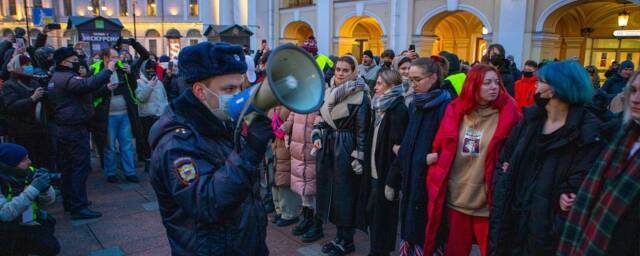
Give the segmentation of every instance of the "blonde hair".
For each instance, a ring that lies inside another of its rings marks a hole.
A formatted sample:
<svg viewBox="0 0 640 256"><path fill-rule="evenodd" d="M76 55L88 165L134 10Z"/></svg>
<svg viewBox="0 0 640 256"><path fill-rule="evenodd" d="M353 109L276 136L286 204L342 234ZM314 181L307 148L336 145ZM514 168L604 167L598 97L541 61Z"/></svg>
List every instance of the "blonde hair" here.
<svg viewBox="0 0 640 256"><path fill-rule="evenodd" d="M623 99L624 109L623 118L623 122L625 125L629 123L632 119L631 114L631 109L629 102L630 102L631 90L630 92L631 85L638 77L640 74L640 72L635 72L628 81L623 91Z"/></svg>
<svg viewBox="0 0 640 256"><path fill-rule="evenodd" d="M390 87L401 84L403 83L402 77L398 71L388 69L390 70L385 70L381 71L378 75L380 79L381 78L384 83L390 85Z"/></svg>

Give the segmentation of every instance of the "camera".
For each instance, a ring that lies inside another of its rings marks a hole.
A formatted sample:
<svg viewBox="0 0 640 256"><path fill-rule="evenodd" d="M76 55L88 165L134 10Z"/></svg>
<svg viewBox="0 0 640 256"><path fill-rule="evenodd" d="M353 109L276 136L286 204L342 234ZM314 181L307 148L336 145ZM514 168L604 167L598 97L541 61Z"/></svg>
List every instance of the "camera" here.
<svg viewBox="0 0 640 256"><path fill-rule="evenodd" d="M33 177L36 176L37 173L44 173L44 175L47 175L51 181L57 181L61 180L62 176L62 174L60 173L53 173L44 168L38 168L32 175L29 180L33 180Z"/></svg>

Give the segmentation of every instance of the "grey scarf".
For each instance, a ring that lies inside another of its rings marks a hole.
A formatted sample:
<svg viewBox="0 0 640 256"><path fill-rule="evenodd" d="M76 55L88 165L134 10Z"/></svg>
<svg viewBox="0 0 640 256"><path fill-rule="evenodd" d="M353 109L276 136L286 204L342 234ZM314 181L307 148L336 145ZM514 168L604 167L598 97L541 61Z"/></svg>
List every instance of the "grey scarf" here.
<svg viewBox="0 0 640 256"><path fill-rule="evenodd" d="M371 106L374 111L375 115L375 126L378 126L382 120L382 114L387 111L387 110L397 98L402 97L404 93L404 88L401 84L394 86L388 90L382 95L374 96L371 103Z"/></svg>

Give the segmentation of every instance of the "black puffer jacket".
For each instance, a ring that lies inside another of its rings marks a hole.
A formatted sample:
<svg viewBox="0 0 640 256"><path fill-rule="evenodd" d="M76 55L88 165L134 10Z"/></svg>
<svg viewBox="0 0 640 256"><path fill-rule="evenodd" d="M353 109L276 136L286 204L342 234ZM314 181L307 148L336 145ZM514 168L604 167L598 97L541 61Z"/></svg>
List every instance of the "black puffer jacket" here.
<svg viewBox="0 0 640 256"><path fill-rule="evenodd" d="M490 241L489 255L553 255L562 232L567 213L559 209L559 196L564 193L576 193L587 173L606 145L600 134L601 122L591 113L581 106L571 106L565 125L554 136L551 142L541 142L541 132L546 119L546 112L534 106L525 110L525 117L512 132L505 145L495 171L493 200L489 235ZM531 150L538 145L538 151Z"/></svg>
<svg viewBox="0 0 640 256"><path fill-rule="evenodd" d="M256 167L262 158L247 146L238 152L233 151L232 130L224 127L234 127L230 124L223 125L190 91L187 91L170 104L168 111L152 126L149 139L153 152L151 162L151 183L157 196L163 223L170 243L172 255L248 255L268 255L266 243L266 215L259 196L258 185L259 175Z"/></svg>
<svg viewBox="0 0 640 256"><path fill-rule="evenodd" d="M13 78L5 82L2 93L8 116L8 136L21 137L45 132L45 128L43 125L36 121L35 113L37 101L32 101L30 98L34 92L40 85L34 80L20 80Z"/></svg>

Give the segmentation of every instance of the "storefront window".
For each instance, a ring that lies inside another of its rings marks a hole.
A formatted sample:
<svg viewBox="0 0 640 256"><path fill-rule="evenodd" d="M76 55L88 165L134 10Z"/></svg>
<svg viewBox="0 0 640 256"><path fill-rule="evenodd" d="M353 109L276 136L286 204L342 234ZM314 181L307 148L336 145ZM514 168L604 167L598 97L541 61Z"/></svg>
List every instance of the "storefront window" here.
<svg viewBox="0 0 640 256"><path fill-rule="evenodd" d="M16 0L9 0L9 15L17 15L17 11Z"/></svg>
<svg viewBox="0 0 640 256"><path fill-rule="evenodd" d="M157 55L157 40L155 39L149 39L149 51L155 55Z"/></svg>
<svg viewBox="0 0 640 256"><path fill-rule="evenodd" d="M33 8L41 8L43 7L42 0L33 0Z"/></svg>
<svg viewBox="0 0 640 256"><path fill-rule="evenodd" d="M147 15L150 16L156 16L156 0L147 0Z"/></svg>
<svg viewBox="0 0 640 256"><path fill-rule="evenodd" d="M63 0L63 15L66 16L71 16L72 12L72 4L71 0Z"/></svg>
<svg viewBox="0 0 640 256"><path fill-rule="evenodd" d="M199 9L198 0L189 0L189 15L192 16L198 16L199 12Z"/></svg>
<svg viewBox="0 0 640 256"><path fill-rule="evenodd" d="M126 0L119 0L120 14L120 16L128 16L128 1Z"/></svg>

